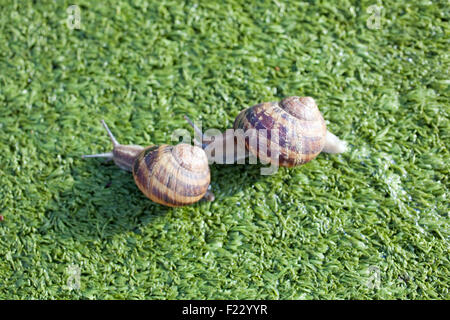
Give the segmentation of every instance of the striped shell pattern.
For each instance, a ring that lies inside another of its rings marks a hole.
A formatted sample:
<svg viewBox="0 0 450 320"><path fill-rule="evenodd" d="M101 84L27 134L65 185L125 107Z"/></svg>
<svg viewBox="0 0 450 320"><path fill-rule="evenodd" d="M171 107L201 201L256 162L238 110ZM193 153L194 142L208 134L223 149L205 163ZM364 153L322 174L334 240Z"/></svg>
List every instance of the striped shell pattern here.
<svg viewBox="0 0 450 320"><path fill-rule="evenodd" d="M259 104L244 110L238 115L234 123L234 130L241 129L246 133L246 138L245 142L248 150L262 161L273 163L277 160L280 166L291 167L306 163L315 158L322 150L325 144L326 126L324 119L312 97L294 97L288 97L279 102L269 102ZM257 143L250 143L253 137Z"/></svg>
<svg viewBox="0 0 450 320"><path fill-rule="evenodd" d="M146 147L136 158L132 170L135 181L140 190L149 198L153 201L161 204L173 207L188 205L198 201L204 196L210 183L210 174L207 157L205 153L201 148L182 143L175 146L165 145Z"/></svg>

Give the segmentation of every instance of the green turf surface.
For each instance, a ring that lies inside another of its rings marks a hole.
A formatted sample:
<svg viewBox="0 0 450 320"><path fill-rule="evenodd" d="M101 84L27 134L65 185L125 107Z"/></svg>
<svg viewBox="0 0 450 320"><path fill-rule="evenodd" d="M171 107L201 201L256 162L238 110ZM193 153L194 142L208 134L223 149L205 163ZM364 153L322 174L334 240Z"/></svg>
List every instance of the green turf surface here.
<svg viewBox="0 0 450 320"><path fill-rule="evenodd" d="M245 4L235 1L74 1L24 1L0 0L0 214L5 218L0 223L0 298L102 298L186 299L191 298L289 299L374 298L449 299L449 59L449 9L447 1L339 1L255 1ZM120 142L137 144L170 143L171 132L178 128L190 129L181 115L186 114L211 128L228 129L241 109L260 102L278 100L291 94L315 97L331 131L350 143L350 151L341 155L321 155L306 165L293 169L282 168L274 176L260 176L261 165L210 166L216 201L172 210L153 203L139 192L130 174L100 160L81 160L81 154L110 151L110 142L98 120L105 119ZM81 6L81 30L68 29L66 8L73 3ZM378 25L370 6L378 4L383 6ZM71 265L80 271L80 290L76 287Z"/></svg>

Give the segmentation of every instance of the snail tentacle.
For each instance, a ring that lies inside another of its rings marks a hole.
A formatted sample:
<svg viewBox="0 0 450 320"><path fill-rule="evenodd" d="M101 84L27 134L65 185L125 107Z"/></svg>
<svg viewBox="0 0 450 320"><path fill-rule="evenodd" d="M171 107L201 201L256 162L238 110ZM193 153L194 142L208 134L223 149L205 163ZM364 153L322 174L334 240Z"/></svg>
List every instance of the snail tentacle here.
<svg viewBox="0 0 450 320"><path fill-rule="evenodd" d="M105 129L106 129L107 133L111 140L113 144L113 146L115 146L120 145L112 133L104 120L102 118L101 122Z"/></svg>
<svg viewBox="0 0 450 320"><path fill-rule="evenodd" d="M113 159L113 154L112 152L108 152L108 153L95 154L89 155L82 155L82 158L104 158Z"/></svg>

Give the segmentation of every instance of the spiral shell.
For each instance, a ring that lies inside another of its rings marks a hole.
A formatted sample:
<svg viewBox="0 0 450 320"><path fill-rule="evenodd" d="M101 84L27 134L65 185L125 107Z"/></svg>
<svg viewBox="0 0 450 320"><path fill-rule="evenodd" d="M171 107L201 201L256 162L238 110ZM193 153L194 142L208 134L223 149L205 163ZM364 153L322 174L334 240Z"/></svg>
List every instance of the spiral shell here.
<svg viewBox="0 0 450 320"><path fill-rule="evenodd" d="M207 157L204 151L200 148L182 143L175 146L165 145L147 147L136 157L132 169L135 182L139 188L148 198L157 203L173 207L188 205L198 201L206 194L210 181L210 174Z"/></svg>
<svg viewBox="0 0 450 320"><path fill-rule="evenodd" d="M280 166L291 167L303 164L308 162L315 158L322 150L324 146L327 129L324 119L318 108L316 103L313 98L292 96L284 99L279 102L269 102L256 105L242 111L235 120L234 125L234 130L241 129L246 133L245 145L249 151L263 161L272 163L277 162ZM252 138L256 138L257 144L251 142Z"/></svg>

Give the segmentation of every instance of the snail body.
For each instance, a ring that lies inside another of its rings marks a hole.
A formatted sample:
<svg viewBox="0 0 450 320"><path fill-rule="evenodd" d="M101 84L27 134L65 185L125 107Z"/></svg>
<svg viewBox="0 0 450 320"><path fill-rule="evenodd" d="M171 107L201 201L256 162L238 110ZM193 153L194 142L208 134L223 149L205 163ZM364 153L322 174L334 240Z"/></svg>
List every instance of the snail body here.
<svg viewBox="0 0 450 320"><path fill-rule="evenodd" d="M267 102L258 104L241 111L235 119L233 129L225 131L222 135L216 136L209 140L202 134L202 146L211 160L222 163L231 159L235 162L240 163L248 156L253 156L264 162L286 167L292 167L304 164L312 160L322 152L333 153L343 153L346 149L346 143L327 130L326 123L313 98L292 96L277 102ZM221 150L223 155L223 162L216 156L217 150ZM188 122L192 125L198 134L199 129L187 118Z"/></svg>
<svg viewBox="0 0 450 320"><path fill-rule="evenodd" d="M205 197L208 200L212 200L214 195L209 191L210 177L210 173L207 156L201 148L182 143L175 146L165 145L153 145L145 148L137 145L123 145L119 144L112 134L103 119L102 123L109 135L113 144L113 148L112 152L107 153L83 156L83 158L96 157L103 157L112 159L119 168L132 172L136 184L143 193L154 202L171 207L177 207L191 204L196 202Z"/></svg>

